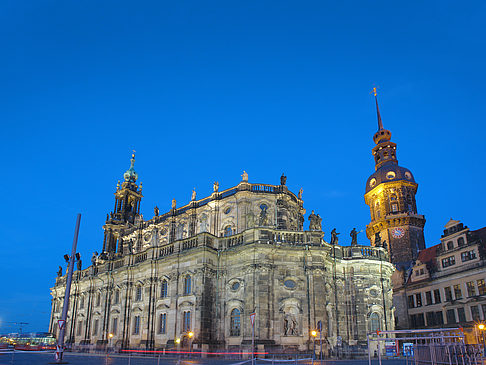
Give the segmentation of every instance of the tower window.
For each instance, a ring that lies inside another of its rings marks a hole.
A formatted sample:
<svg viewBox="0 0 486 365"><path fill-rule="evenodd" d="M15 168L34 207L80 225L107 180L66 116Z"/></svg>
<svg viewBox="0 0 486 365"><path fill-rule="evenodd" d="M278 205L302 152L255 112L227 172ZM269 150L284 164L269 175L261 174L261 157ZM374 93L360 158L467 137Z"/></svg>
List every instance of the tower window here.
<svg viewBox="0 0 486 365"><path fill-rule="evenodd" d="M159 326L159 334L165 334L166 332L166 323L167 315L166 313L162 313L161 315L160 313Z"/></svg>
<svg viewBox="0 0 486 365"><path fill-rule="evenodd" d="M392 205L391 203L391 209L393 213L398 212L398 205L397 203L393 203Z"/></svg>
<svg viewBox="0 0 486 365"><path fill-rule="evenodd" d="M142 299L142 288L141 286L137 286L136 289L135 301L141 301Z"/></svg>
<svg viewBox="0 0 486 365"><path fill-rule="evenodd" d="M390 201L396 201L397 200L397 196L393 194L393 195L390 196Z"/></svg>
<svg viewBox="0 0 486 365"><path fill-rule="evenodd" d="M190 331L191 329L191 312L189 311L184 311L183 314L183 331L186 332Z"/></svg>
<svg viewBox="0 0 486 365"><path fill-rule="evenodd" d="M162 298L166 298L168 295L168 284L167 280L164 279L161 284L161 288L160 297Z"/></svg>
<svg viewBox="0 0 486 365"><path fill-rule="evenodd" d="M224 236L227 237L232 235L233 233L231 226L229 226L229 225L225 227L224 232Z"/></svg>

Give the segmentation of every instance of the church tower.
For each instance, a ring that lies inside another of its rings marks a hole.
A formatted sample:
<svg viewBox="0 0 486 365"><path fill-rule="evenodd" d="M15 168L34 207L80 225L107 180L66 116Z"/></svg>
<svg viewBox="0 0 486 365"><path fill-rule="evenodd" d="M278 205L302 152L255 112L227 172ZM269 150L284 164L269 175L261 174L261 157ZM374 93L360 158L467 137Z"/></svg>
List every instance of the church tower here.
<svg viewBox="0 0 486 365"><path fill-rule="evenodd" d="M119 181L116 188L114 210L107 215L107 218L104 226L103 256L108 256L117 252L121 252L123 248L121 242L119 242L120 234L123 230L134 225L136 218L140 216L140 205L142 197L142 185L140 182L140 188L136 183L138 176L134 169L135 158L135 154L132 155L130 168L124 174L124 181L121 186Z"/></svg>
<svg viewBox="0 0 486 365"><path fill-rule="evenodd" d="M366 204L370 207L371 221L367 226L366 233L373 246L383 245L389 250L392 263L401 266L407 266L412 260L416 259L419 251L425 248L424 231L425 219L423 215L418 214L415 196L418 186L410 170L398 165L396 154L396 144L391 141L391 132L383 127L376 94L376 87L374 91L378 122L378 131L374 134L373 139L376 145L372 150L375 161L375 171L367 180L364 197Z"/></svg>

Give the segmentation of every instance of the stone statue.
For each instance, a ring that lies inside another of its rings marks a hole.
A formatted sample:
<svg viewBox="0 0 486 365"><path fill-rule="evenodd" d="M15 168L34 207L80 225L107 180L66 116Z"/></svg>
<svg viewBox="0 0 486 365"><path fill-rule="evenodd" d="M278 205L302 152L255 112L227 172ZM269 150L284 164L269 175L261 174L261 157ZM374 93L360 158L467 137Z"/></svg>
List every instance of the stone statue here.
<svg viewBox="0 0 486 365"><path fill-rule="evenodd" d="M260 207L261 209L259 223L260 226L266 226L267 224L267 213L268 207L264 204L263 203Z"/></svg>
<svg viewBox="0 0 486 365"><path fill-rule="evenodd" d="M80 271L82 270L82 260L80 259L78 259L77 264L77 270Z"/></svg>
<svg viewBox="0 0 486 365"><path fill-rule="evenodd" d="M213 190L216 194L218 192L219 188L219 181L218 183L217 181L213 183Z"/></svg>
<svg viewBox="0 0 486 365"><path fill-rule="evenodd" d="M193 201L197 200L196 199L196 192L194 187L192 192L191 199Z"/></svg>
<svg viewBox="0 0 486 365"><path fill-rule="evenodd" d="M248 175L245 170L244 172L243 170L243 174L241 175L242 177L242 181L244 182L248 182Z"/></svg>
<svg viewBox="0 0 486 365"><path fill-rule="evenodd" d="M58 277L62 277L63 273L62 275L62 268L60 265L57 273L57 274Z"/></svg>
<svg viewBox="0 0 486 365"><path fill-rule="evenodd" d="M287 313L284 317L284 335L290 336L294 336L298 335L297 324L297 322L293 314Z"/></svg>
<svg viewBox="0 0 486 365"><path fill-rule="evenodd" d="M283 173L280 178L280 185L285 185L286 183L287 178L284 173Z"/></svg>
<svg viewBox="0 0 486 365"><path fill-rule="evenodd" d="M172 199L172 204L171 205L172 209L176 209L176 200L174 199Z"/></svg>
<svg viewBox="0 0 486 365"><path fill-rule="evenodd" d="M91 259L91 262L93 266L96 266L96 264L98 256L98 252L95 251L95 253L94 251Z"/></svg>
<svg viewBox="0 0 486 365"><path fill-rule="evenodd" d="M356 228L353 228L351 232L350 231L351 242L351 246L357 246L358 244L357 240L357 236L358 232L357 233Z"/></svg>
<svg viewBox="0 0 486 365"><path fill-rule="evenodd" d="M318 214L314 214L314 210L313 209L311 213L308 218L308 219L310 222L309 226L309 230L314 231L321 231L322 229L322 224L321 226L322 219Z"/></svg>
<svg viewBox="0 0 486 365"><path fill-rule="evenodd" d="M157 217L159 216L159 209L156 205L154 208L154 216Z"/></svg>
<svg viewBox="0 0 486 365"><path fill-rule="evenodd" d="M337 245L338 243L338 235L341 233L337 233L336 228L332 228L334 229L331 232L331 241L330 243L334 245Z"/></svg>
<svg viewBox="0 0 486 365"><path fill-rule="evenodd" d="M298 193L298 199L302 200L303 191L303 187L302 189L301 187Z"/></svg>
<svg viewBox="0 0 486 365"><path fill-rule="evenodd" d="M374 246L378 247L382 247L381 241L381 237L379 232L376 232L375 235Z"/></svg>

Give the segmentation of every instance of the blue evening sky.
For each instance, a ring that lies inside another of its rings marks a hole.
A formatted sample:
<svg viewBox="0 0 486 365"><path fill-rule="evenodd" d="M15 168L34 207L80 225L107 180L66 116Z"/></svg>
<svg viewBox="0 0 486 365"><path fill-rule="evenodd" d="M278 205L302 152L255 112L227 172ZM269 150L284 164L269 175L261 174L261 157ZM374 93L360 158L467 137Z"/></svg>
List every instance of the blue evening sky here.
<svg viewBox="0 0 486 365"><path fill-rule="evenodd" d="M366 178L375 170L371 152L377 122L371 88L377 84L384 126L392 131L392 140L398 144L398 162L412 171L419 185L417 199L419 212L426 215L426 246L438 243L445 223L452 217L475 229L485 226L485 105L486 5L485 1L199 1L3 1L0 7L0 114L2 137L0 240L0 332L16 332L17 326L8 322L28 322L27 331L47 330L50 311L50 295L58 265L63 265L63 255L71 249L76 213L83 213L78 247L86 266L93 251L101 251L104 219L113 206L116 183L128 168L132 148L137 150L135 167L144 186L142 208L145 219L151 219L156 203L164 213L174 197L180 205L188 201L194 186L200 198L211 193L215 179L223 190L239 183L243 169L248 172L250 182L277 184L283 171L290 189L295 192L302 186L307 214L313 209L322 216L326 240L333 226L341 233L341 241L348 245L351 228L364 229L371 218L363 197ZM362 232L359 243L370 244Z"/></svg>

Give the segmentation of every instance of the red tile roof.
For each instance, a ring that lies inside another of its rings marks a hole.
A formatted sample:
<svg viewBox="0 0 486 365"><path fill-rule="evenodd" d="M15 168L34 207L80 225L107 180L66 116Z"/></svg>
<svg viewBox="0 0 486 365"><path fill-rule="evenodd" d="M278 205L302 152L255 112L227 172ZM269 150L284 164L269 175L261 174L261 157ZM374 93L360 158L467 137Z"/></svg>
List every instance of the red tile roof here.
<svg viewBox="0 0 486 365"><path fill-rule="evenodd" d="M438 244L431 247L425 249L419 252L418 259L419 260L423 263L426 263L430 261L435 259L437 254L437 249L440 244Z"/></svg>

